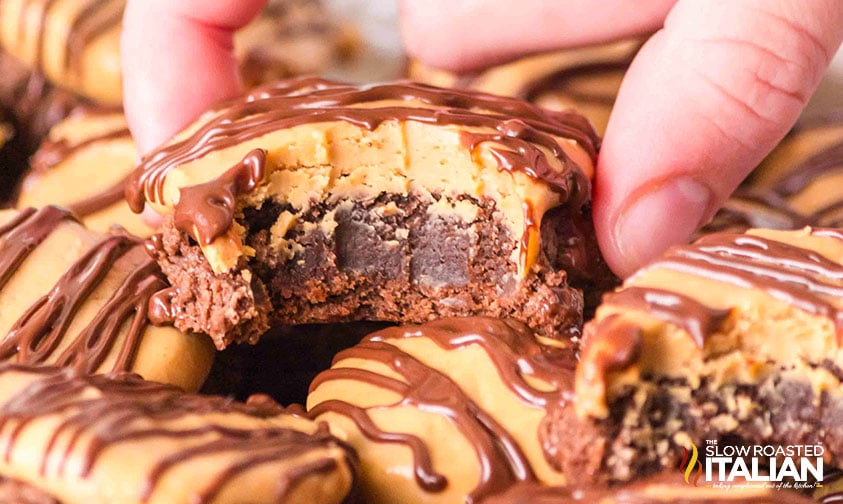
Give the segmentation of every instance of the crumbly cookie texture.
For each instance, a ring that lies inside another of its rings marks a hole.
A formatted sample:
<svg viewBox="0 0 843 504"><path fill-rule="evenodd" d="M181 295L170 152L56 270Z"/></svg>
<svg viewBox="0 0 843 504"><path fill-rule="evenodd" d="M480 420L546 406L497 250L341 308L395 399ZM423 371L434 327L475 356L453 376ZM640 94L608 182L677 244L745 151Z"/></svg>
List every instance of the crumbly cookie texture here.
<svg viewBox="0 0 843 504"><path fill-rule="evenodd" d="M0 462L0 473L53 495L64 504L85 504L93 502L146 503L278 503L339 504L352 492L356 459L344 444L330 434L326 424L316 424L259 396L244 404L220 397L185 394L175 387L145 381L133 374L77 375L73 370L0 364L0 419L4 428L0 434L5 453Z"/></svg>
<svg viewBox="0 0 843 504"><path fill-rule="evenodd" d="M595 455L611 479L626 480L661 465L670 465L690 441L702 446L705 439L741 439L748 443L823 444L829 466L840 464L843 447L843 406L840 381L843 358L840 342L843 300L843 233L832 228L807 228L796 231L751 230L744 234L718 233L707 235L691 245L675 247L628 279L618 291L605 296L594 320L586 328L576 382L578 416L586 421L579 434L603 446Z"/></svg>
<svg viewBox="0 0 843 504"><path fill-rule="evenodd" d="M117 225L138 236L149 237L154 230L129 209L124 197L126 180L136 164L138 154L123 113L86 107L77 109L71 116L52 128L48 137L31 159L31 168L21 182L17 204L18 208L37 207L52 204L66 207L90 229L105 232Z"/></svg>
<svg viewBox="0 0 843 504"><path fill-rule="evenodd" d="M550 112L516 99L402 83L357 86L311 78L284 81L257 89L210 112L143 161L128 185L129 204L138 212L147 204L166 217L157 257L174 286L166 300L172 309L160 315L178 326L211 333L220 348L233 341L254 341L269 323L333 322L360 319L420 322L439 316L480 314L521 318L548 334L567 336L578 331L584 297L577 287L610 276L598 257L589 218L590 181L598 140L586 120L576 114Z"/></svg>
<svg viewBox="0 0 843 504"><path fill-rule="evenodd" d="M119 45L122 21L126 0L8 0L0 4L0 46L27 66L30 71L42 74L53 83L100 105L119 106L122 102L121 61ZM272 79L305 73L320 73L351 51L355 40L353 31L333 23L319 1L273 0L256 20L239 32L235 38L235 50L242 63L241 71L247 83L252 85Z"/></svg>
<svg viewBox="0 0 843 504"><path fill-rule="evenodd" d="M198 390L207 375L213 356L213 347L206 336L182 333L172 327L153 327L148 322L148 303L155 293L167 287L163 274L147 253L142 240L120 232L105 234L90 231L77 222L65 208L44 207L40 209L7 210L0 212L0 332L0 361L34 365L49 364L68 366L86 372L132 371L150 379L175 385L187 390Z"/></svg>
<svg viewBox="0 0 843 504"><path fill-rule="evenodd" d="M411 79L443 87L468 88L490 93L521 98L552 110L575 110L589 119L600 134L604 132L620 85L627 68L643 42L639 38L606 44L553 52L528 57L490 68L478 73L461 75L427 66L412 59L409 64L408 74Z"/></svg>
<svg viewBox="0 0 843 504"><path fill-rule="evenodd" d="M358 451L361 461L361 488L371 503L414 502L478 502L519 482L561 485L574 482L578 476L565 475L551 462L553 449L565 447L546 437L546 423L554 410L569 410L575 360L573 349L546 346L521 322L476 317L442 319L418 326L388 328L367 336L360 344L338 354L331 369L320 374L312 384L307 404L310 417L326 422Z"/></svg>

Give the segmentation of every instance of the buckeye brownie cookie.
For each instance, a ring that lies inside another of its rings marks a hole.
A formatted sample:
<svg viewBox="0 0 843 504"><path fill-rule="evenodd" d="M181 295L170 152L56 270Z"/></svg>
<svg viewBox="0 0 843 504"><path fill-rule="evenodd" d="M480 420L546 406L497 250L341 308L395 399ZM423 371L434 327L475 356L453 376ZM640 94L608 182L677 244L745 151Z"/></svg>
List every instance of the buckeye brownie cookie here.
<svg viewBox="0 0 843 504"><path fill-rule="evenodd" d="M119 45L122 21L126 0L4 0L0 6L0 46L24 64L30 72L44 76L52 83L100 105L119 106L122 102L121 61ZM349 31L337 27L319 1L287 0L273 0L259 17L235 36L235 50L242 64L241 70L247 83L254 84L282 76L323 71L349 52Z"/></svg>
<svg viewBox="0 0 843 504"><path fill-rule="evenodd" d="M675 462L683 447L703 446L706 440L728 440L732 443L798 445L823 445L828 467L840 464L843 453L843 354L840 340L843 329L843 232L827 228L807 228L797 231L752 230L744 234L718 233L707 235L691 245L675 247L630 277L619 291L606 295L595 319L586 328L576 382L576 410L586 426L575 436L590 437L601 447L600 460L610 478L621 481ZM572 432L570 424L556 423L562 432Z"/></svg>
<svg viewBox="0 0 843 504"><path fill-rule="evenodd" d="M361 461L361 489L370 503L417 502L438 503L479 502L520 482L559 485L577 482L554 463L556 449L564 444L565 450L581 447L576 439L565 439L563 443L549 437L548 420L575 415L570 407L575 363L574 349L543 345L525 324L514 321L477 317L442 319L422 325L390 328L371 334L359 344L335 356L333 367L315 378L308 399L309 415L327 423L358 451Z"/></svg>
<svg viewBox="0 0 843 504"><path fill-rule="evenodd" d="M86 373L121 371L132 371L154 380L173 384L188 390L198 390L206 376L212 362L213 348L205 335L183 334L172 327L153 327L148 322L148 304L155 293L167 287L163 274L147 253L142 240L123 233L102 234L90 231L73 219L67 210L56 207L46 207L39 209L7 210L0 213L0 361L37 365L51 364L71 367Z"/></svg>
<svg viewBox="0 0 843 504"><path fill-rule="evenodd" d="M186 394L174 387L146 381L134 374L76 375L73 370L0 364L0 438L5 452L0 461L0 475L28 484L66 504L113 503L280 503L337 504L344 501L352 491L356 461L349 449L330 434L326 424L316 424L259 396L242 405L227 398Z"/></svg>
<svg viewBox="0 0 843 504"><path fill-rule="evenodd" d="M90 229L105 232L116 224L139 236L148 237L154 232L139 216L130 211L124 197L126 180L134 168L138 155L123 114L89 107L80 107L69 117L51 129L48 137L31 159L31 168L22 180L17 203L18 207L41 206L51 204L65 206Z"/></svg>
<svg viewBox="0 0 843 504"><path fill-rule="evenodd" d="M568 336L577 333L583 307L582 286L607 278L594 241L589 218L590 181L598 141L587 121L576 114L549 112L520 100L406 83L355 86L313 78L282 81L255 90L208 113L166 145L147 157L134 173L127 189L128 202L137 213L148 205L166 217L156 256L174 287L160 301L159 318L174 320L177 327L210 333L220 348L237 341L255 341L270 323L288 324L364 320L421 322L438 316L482 314L522 319L546 335Z"/></svg>
<svg viewBox="0 0 843 504"><path fill-rule="evenodd" d="M604 132L621 82L630 63L642 44L639 38L606 44L566 50L531 56L493 67L477 73L460 75L426 66L417 61L410 61L408 72L411 79L444 87L468 88L490 93L521 98L552 110L575 110L591 120L599 132Z"/></svg>

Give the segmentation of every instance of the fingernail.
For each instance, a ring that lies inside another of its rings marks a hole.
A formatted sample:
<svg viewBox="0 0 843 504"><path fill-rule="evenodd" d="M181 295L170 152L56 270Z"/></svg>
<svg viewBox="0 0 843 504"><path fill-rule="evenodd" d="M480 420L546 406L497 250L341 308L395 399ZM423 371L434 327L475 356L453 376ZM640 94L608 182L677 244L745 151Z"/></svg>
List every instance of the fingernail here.
<svg viewBox="0 0 843 504"><path fill-rule="evenodd" d="M687 242L690 237L705 221L713 201L713 194L706 186L690 178L681 177L663 183L632 202L620 216L614 229L615 243L624 260L628 274L661 254L665 249L674 244Z"/></svg>

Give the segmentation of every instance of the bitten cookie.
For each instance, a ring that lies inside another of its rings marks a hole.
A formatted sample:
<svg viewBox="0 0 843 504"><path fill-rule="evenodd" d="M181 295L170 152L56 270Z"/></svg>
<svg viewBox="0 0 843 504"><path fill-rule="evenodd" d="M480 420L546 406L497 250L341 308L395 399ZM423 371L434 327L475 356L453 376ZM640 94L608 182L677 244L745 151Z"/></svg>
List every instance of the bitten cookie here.
<svg viewBox="0 0 843 504"><path fill-rule="evenodd" d="M841 334L843 330L843 232L827 228L807 228L797 231L752 230L744 234L717 233L705 236L692 245L675 247L630 277L619 291L606 295L594 321L587 325L576 381L576 405L579 416L592 426L579 434L603 446L599 459L612 479L626 480L661 465L673 464L682 447L725 438L750 444L823 445L828 469L841 463L843 452L843 406Z"/></svg>
<svg viewBox="0 0 843 504"><path fill-rule="evenodd" d="M125 504L222 503L276 503L339 504L352 490L356 461L354 455L322 425L284 410L267 399L258 399L243 405L226 398L185 394L176 388L146 381L133 374L78 376L70 369L38 368L0 364L0 438L5 452L0 461L0 475L25 482L67 504L116 503Z"/></svg>
<svg viewBox="0 0 843 504"><path fill-rule="evenodd" d="M146 225L140 216L131 212L124 198L126 180L136 164L137 151L122 113L112 112L85 107L77 109L71 116L52 128L48 137L31 159L31 168L21 183L17 205L22 208L52 204L66 207L90 229L106 233L115 223L137 236L148 237L153 233L153 229Z"/></svg>
<svg viewBox="0 0 843 504"><path fill-rule="evenodd" d="M583 306L582 292L573 286L609 274L599 259L589 220L590 181L598 141L587 121L576 114L549 112L517 99L403 83L356 86L312 78L284 81L257 89L206 114L168 144L146 158L133 175L127 190L130 206L139 213L147 204L166 217L157 256L172 285L159 317L174 320L177 327L211 333L220 349L233 341L254 341L271 322L284 324L362 320L421 322L439 316L482 314L522 319L546 335L566 336L577 333Z"/></svg>
<svg viewBox="0 0 843 504"><path fill-rule="evenodd" d="M575 360L573 350L544 346L523 323L487 318L449 318L417 326L389 328L366 337L360 344L336 355L332 368L316 377L308 398L309 415L327 423L358 451L361 461L361 490L371 503L418 502L437 503L478 502L519 482L539 482L552 485L566 484L570 479L549 462L555 442L546 438L545 424L552 410L566 408L571 395Z"/></svg>
<svg viewBox="0 0 843 504"><path fill-rule="evenodd" d="M475 74L459 75L426 66L416 61L410 61L408 74L411 79L443 87L468 88L490 93L521 98L552 110L575 110L589 119L600 133L604 132L619 88L625 72L643 42L639 39L632 39L608 44L574 49L532 56L494 67Z"/></svg>
<svg viewBox="0 0 843 504"><path fill-rule="evenodd" d="M173 384L188 390L198 390L207 375L213 356L213 348L205 335L183 334L171 327L152 327L148 321L148 304L153 295L167 286L158 266L148 255L141 240L123 233L103 234L89 231L73 219L65 208L45 207L40 209L7 210L0 213L0 361L37 365L48 364L68 366L87 373L121 371L133 371L149 379Z"/></svg>

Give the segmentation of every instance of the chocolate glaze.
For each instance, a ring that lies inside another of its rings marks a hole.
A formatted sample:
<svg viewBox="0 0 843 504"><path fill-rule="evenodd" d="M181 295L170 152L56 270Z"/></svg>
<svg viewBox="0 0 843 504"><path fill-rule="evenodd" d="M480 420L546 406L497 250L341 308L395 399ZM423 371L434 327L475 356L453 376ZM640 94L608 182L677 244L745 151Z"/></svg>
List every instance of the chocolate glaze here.
<svg viewBox="0 0 843 504"><path fill-rule="evenodd" d="M147 475L144 485L137 489L139 499L145 502L154 495L162 478L169 472L194 460L214 455L231 454L233 459L228 465L220 467L208 487L198 490L192 502L210 503L231 480L247 471L263 464L292 459L312 451L344 445L330 434L326 425L321 423L316 433L310 434L287 428L246 425L242 428L226 427L208 422L191 422L182 429L168 428L169 423L182 418L210 415L240 414L257 419L268 418L279 414L279 407L262 407L259 401L248 404L237 403L227 398L186 394L174 387L145 381L135 374L117 373L110 375L78 375L71 369L39 368L0 364L0 374L20 372L37 374L41 376L0 407L0 439L5 447L5 460L9 462L15 451L26 449L20 442L20 437L30 423L41 418L57 415L63 418L53 432L42 459L41 477L63 476L82 442L87 443L80 462L82 479L90 477L97 461L107 449L123 443L164 438L197 440L192 446L158 460ZM279 503L306 477L336 469L338 462L334 458L322 457L279 477L277 499ZM71 436L70 447L60 447L55 443L63 436ZM346 461L352 470L355 464L350 452L346 452Z"/></svg>
<svg viewBox="0 0 843 504"><path fill-rule="evenodd" d="M751 235L721 233L706 236L697 241L694 245L675 247L660 259L648 265L647 269L663 268L698 275L738 287L758 289L779 300L816 315L827 317L834 321L839 331L843 331L843 316L831 299L843 296L843 288L838 284L843 277L843 267L813 251Z"/></svg>
<svg viewBox="0 0 843 504"><path fill-rule="evenodd" d="M161 203L164 182L170 170L220 149L225 149L280 129L320 122L344 121L372 131L385 121L414 121L438 125L456 125L490 128L494 133L472 135L468 142L473 148L483 142L493 142L500 169L521 171L549 184L574 206L581 206L589 199L590 181L580 168L564 153L555 137L574 139L594 158L599 142L592 128L585 119L575 114L550 112L519 100L466 91L446 90L414 83L402 83L356 86L312 78L304 78L284 81L258 88L238 100L222 104L218 113L188 138L163 147L146 158L132 175L126 190L127 201L135 212L141 212L146 200ZM357 106L384 100L419 101L436 108L425 108L398 104L373 108ZM551 168L542 147L564 164L561 173ZM231 222L214 222L208 229L227 229ZM204 186L209 191L217 189L212 182ZM486 115L475 110L490 111ZM208 200L197 196L196 200Z"/></svg>
<svg viewBox="0 0 843 504"><path fill-rule="evenodd" d="M67 332L80 309L119 260L129 254L138 254L144 245L140 240L126 235L118 234L106 236L78 259L59 279L50 292L35 301L0 340L0 360L13 361L23 364L41 364L46 362L71 366L89 373L97 370L108 357L116 352L116 360L112 369L116 371L130 370L147 323L147 309L151 295L167 286L155 262L144 253L139 254L144 258L125 278L87 325L79 331L69 343L65 341ZM23 210L11 221L0 228L0 290L5 286L29 254L63 222L73 219L68 211L55 207L45 207L39 210L29 209ZM120 347L116 347L124 327L129 322L128 332Z"/></svg>
<svg viewBox="0 0 843 504"><path fill-rule="evenodd" d="M443 319L420 326L388 328L371 335L358 345L337 355L334 363L351 358L380 362L403 377L403 381L360 369L348 368L331 369L320 374L311 385L311 392L325 382L336 380L355 380L371 384L400 394L404 398L397 404L427 411L439 411L453 422L473 446L481 468L481 481L465 502L477 502L518 482L537 480L519 444L492 416L465 394L452 379L389 343L390 340L421 337L428 338L444 350L454 351L476 344L487 353L505 384L524 402L540 409L560 406L569 400L575 361L571 351L551 349L538 344L527 327L517 322L477 317L461 319ZM340 400L329 400L315 406L310 412L312 418L331 412L349 417L366 437L374 442L402 444L412 450L416 482L427 492L442 491L447 485L447 479L434 469L426 441L414 435L382 431L373 423L366 410ZM554 385L552 390L537 389L525 379L525 374Z"/></svg>
<svg viewBox="0 0 843 504"><path fill-rule="evenodd" d="M817 223L817 218L810 216L805 216L793 209L785 197L767 190L761 191L749 186L737 190L717 213L711 222L701 230L701 235L719 231L741 232L753 228L783 229L781 230L796 229Z"/></svg>

